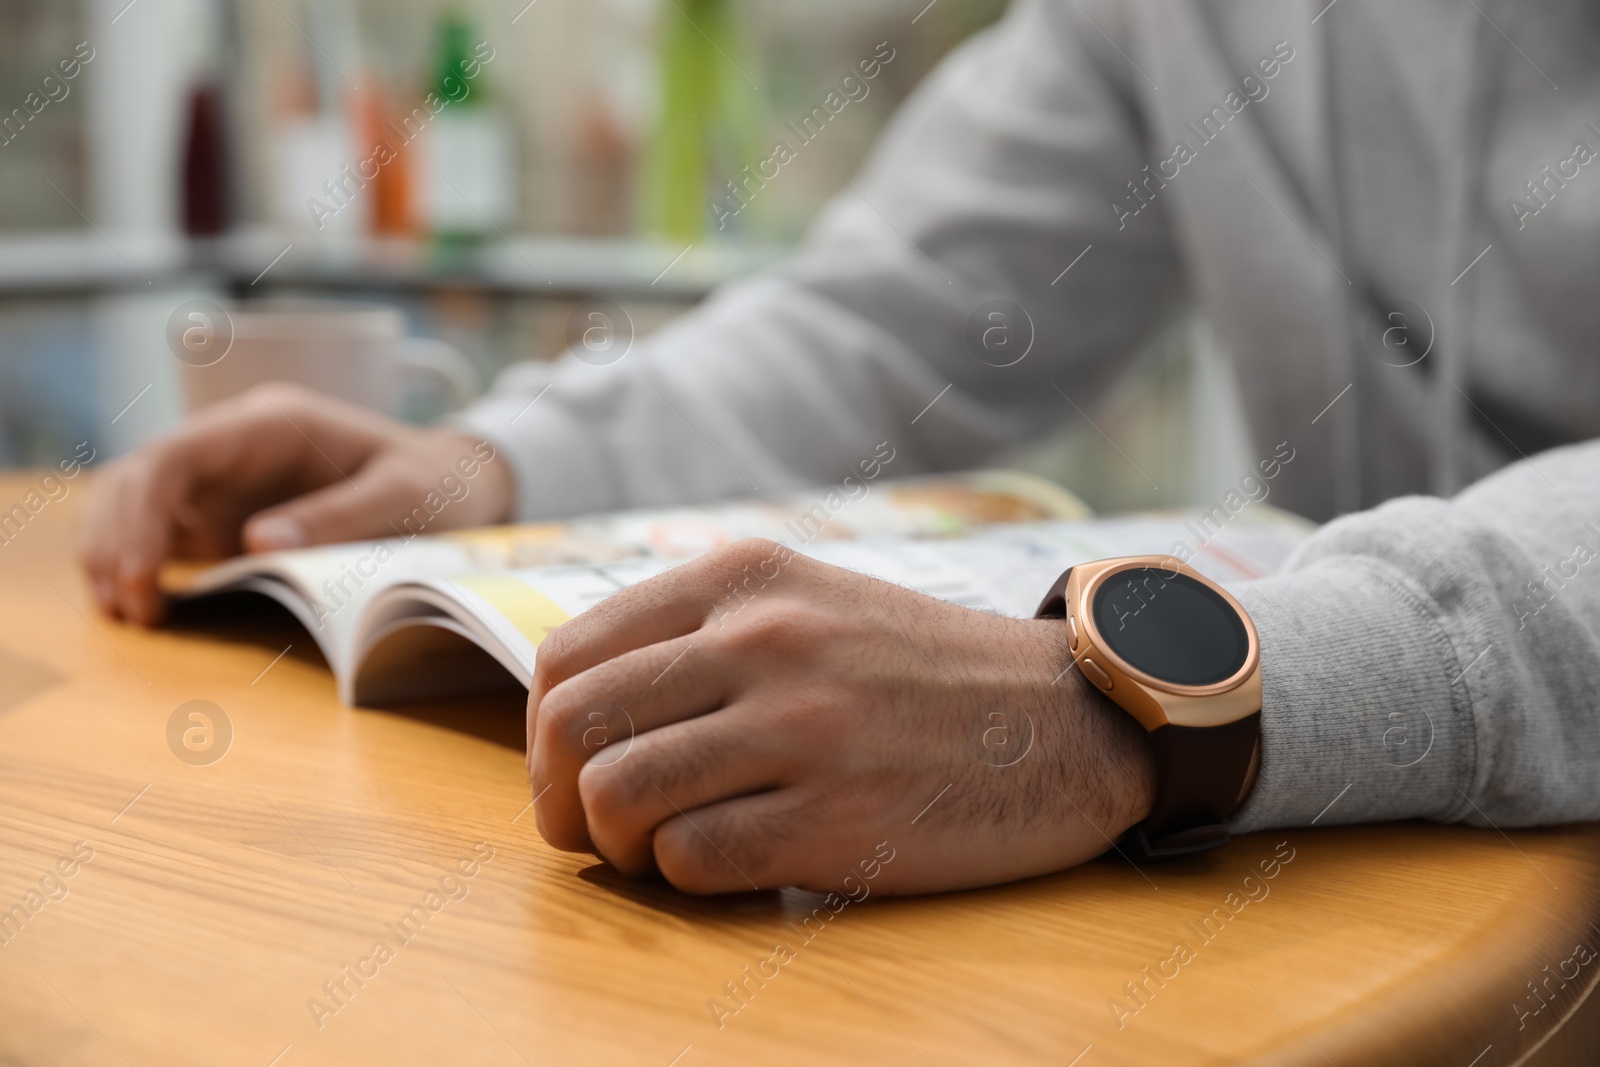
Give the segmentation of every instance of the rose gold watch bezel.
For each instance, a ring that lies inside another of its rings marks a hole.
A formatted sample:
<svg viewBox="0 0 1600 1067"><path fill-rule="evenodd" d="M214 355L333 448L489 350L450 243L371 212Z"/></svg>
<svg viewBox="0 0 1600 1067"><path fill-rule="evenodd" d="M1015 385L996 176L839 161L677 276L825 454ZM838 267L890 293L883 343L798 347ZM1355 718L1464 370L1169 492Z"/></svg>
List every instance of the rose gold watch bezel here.
<svg viewBox="0 0 1600 1067"><path fill-rule="evenodd" d="M1113 680L1107 695L1149 730L1168 724L1192 727L1211 727L1237 721L1262 709L1259 638L1247 611L1227 590L1172 556L1145 555L1109 559L1074 567L1065 590L1066 611L1081 646L1072 654L1082 670L1082 660L1091 659ZM1162 681L1130 665L1114 652L1102 638L1094 620L1093 599L1098 589L1109 579L1123 571L1150 567L1192 578L1218 593L1238 614L1244 624L1248 642L1245 661L1238 671L1220 682L1204 686L1188 686Z"/></svg>

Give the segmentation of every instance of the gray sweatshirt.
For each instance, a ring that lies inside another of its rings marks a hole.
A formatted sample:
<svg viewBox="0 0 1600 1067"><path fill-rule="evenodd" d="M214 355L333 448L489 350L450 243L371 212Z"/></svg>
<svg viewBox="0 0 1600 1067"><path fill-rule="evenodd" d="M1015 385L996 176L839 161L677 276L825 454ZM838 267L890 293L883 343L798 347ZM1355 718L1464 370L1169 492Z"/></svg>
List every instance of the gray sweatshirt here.
<svg viewBox="0 0 1600 1067"><path fill-rule="evenodd" d="M775 270L725 291L607 366L575 360L514 366L463 419L512 458L525 518L784 490L835 480L884 439L897 447L896 473L972 467L1077 418L1117 379L1143 344L1186 314L1202 314L1231 354L1260 455L1291 446L1272 499L1327 524L1281 574L1235 589L1260 630L1264 684L1262 772L1236 828L1418 817L1504 826L1600 818L1600 446L1551 447L1600 435L1600 161L1600 12L1585 0L1551 0L1515 10L1509 0L1017 0L1003 21L949 57L901 110L864 172L824 211L799 252ZM1026 356L984 342L994 323Z"/></svg>

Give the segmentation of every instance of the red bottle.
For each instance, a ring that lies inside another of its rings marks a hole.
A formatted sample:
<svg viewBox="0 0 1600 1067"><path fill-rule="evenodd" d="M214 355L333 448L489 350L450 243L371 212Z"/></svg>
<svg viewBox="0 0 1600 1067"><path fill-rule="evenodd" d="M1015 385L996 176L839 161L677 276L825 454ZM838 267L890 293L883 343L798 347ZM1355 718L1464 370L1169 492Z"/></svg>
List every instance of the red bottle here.
<svg viewBox="0 0 1600 1067"><path fill-rule="evenodd" d="M231 218L230 178L223 102L220 90L214 82L201 82L190 91L182 160L182 212L184 233L192 237L214 237L227 232Z"/></svg>

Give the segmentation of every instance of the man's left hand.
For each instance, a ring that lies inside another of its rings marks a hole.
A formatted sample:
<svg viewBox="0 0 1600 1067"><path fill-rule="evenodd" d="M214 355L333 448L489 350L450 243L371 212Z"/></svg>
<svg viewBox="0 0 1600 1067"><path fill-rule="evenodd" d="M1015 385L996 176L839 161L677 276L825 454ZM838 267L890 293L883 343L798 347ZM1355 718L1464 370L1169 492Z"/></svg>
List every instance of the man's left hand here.
<svg viewBox="0 0 1600 1067"><path fill-rule="evenodd" d="M631 876L659 872L683 891L709 893L789 886L833 891L886 841L896 858L882 867L873 889L902 894L951 890L1009 881L1068 867L1099 854L1150 809L1154 775L1141 728L1072 670L1063 623L1007 618L967 609L808 558L769 541L744 540L618 593L552 633L541 646L528 708L529 763L540 831L558 849L595 852Z"/></svg>

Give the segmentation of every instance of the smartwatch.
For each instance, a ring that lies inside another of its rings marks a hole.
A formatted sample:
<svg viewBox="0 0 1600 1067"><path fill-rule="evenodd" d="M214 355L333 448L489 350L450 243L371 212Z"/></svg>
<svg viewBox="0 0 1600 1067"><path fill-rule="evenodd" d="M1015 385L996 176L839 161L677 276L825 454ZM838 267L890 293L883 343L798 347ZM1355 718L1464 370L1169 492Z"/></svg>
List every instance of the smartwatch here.
<svg viewBox="0 0 1600 1067"><path fill-rule="evenodd" d="M1071 568L1058 578L1035 617L1064 620L1073 662L1084 677L1145 728L1157 775L1151 814L1125 834L1120 847L1136 860L1184 856L1218 847L1228 842L1227 819L1241 806L1252 784L1259 756L1262 695L1258 636L1246 611L1226 590L1171 556L1138 556L1107 559Z"/></svg>

